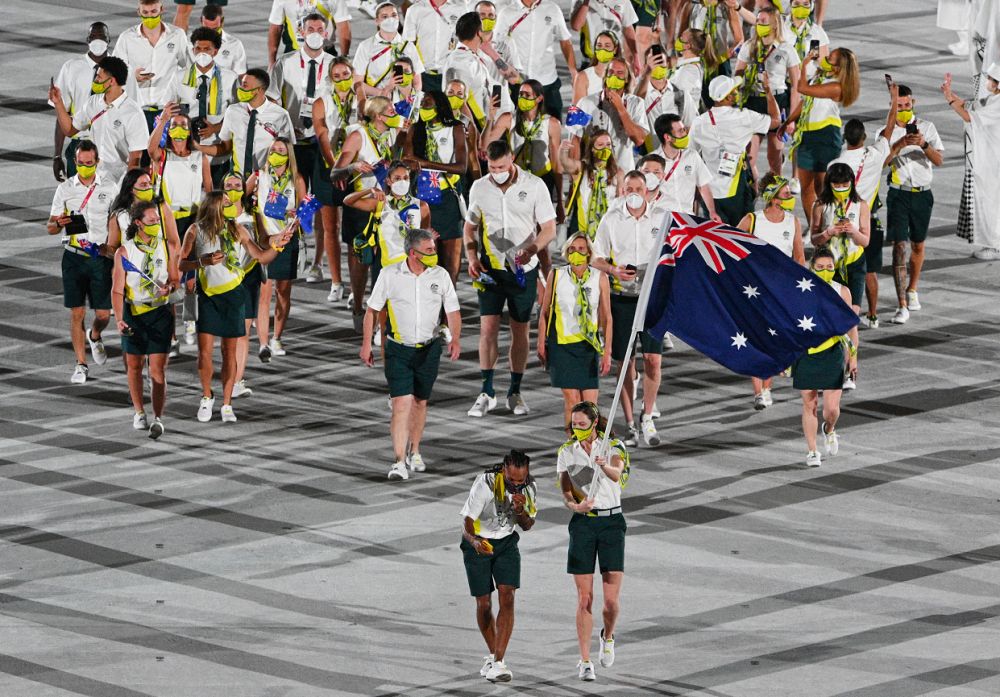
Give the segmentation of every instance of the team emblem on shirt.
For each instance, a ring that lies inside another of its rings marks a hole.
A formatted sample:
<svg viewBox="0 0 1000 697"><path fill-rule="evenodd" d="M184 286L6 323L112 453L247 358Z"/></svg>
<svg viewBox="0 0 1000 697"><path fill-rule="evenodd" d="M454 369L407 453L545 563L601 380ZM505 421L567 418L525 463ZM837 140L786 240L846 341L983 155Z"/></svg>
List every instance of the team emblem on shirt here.
<svg viewBox="0 0 1000 697"><path fill-rule="evenodd" d="M527 192L525 191L522 191L518 192L518 200L522 202L526 200L527 196Z"/></svg>
<svg viewBox="0 0 1000 697"><path fill-rule="evenodd" d="M686 165L684 169L685 174L688 175L692 173L693 167L690 165Z"/></svg>
<svg viewBox="0 0 1000 697"><path fill-rule="evenodd" d="M432 293L438 293L440 289L439 285L436 283L431 284L431 289Z"/></svg>
<svg viewBox="0 0 1000 697"><path fill-rule="evenodd" d="M120 128L122 126L122 122L120 120L116 119L113 123L113 127L118 128Z"/></svg>
<svg viewBox="0 0 1000 697"><path fill-rule="evenodd" d="M102 192L98 194L98 200L102 202L106 201L108 197L107 193Z"/></svg>
<svg viewBox="0 0 1000 697"><path fill-rule="evenodd" d="M175 44L173 43L168 43L167 46L168 51L172 51L171 52L175 50Z"/></svg>
<svg viewBox="0 0 1000 697"><path fill-rule="evenodd" d="M190 166L191 171L194 172L197 170L197 164L195 163L191 163Z"/></svg>

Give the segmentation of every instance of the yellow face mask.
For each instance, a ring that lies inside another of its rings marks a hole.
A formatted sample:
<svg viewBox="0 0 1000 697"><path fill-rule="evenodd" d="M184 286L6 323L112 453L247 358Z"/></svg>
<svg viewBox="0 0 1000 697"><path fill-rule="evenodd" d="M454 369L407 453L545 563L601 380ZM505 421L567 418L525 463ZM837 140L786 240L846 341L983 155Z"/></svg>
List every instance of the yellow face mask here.
<svg viewBox="0 0 1000 697"><path fill-rule="evenodd" d="M676 53L682 53L685 49L685 44L680 38L676 38L674 44L674 48Z"/></svg>
<svg viewBox="0 0 1000 697"><path fill-rule="evenodd" d="M667 73L667 68L663 66L656 66L651 69L650 75L652 79L657 80L661 80L665 78Z"/></svg>
<svg viewBox="0 0 1000 697"><path fill-rule="evenodd" d="M243 190L235 189L225 191L226 195L231 202L236 203L242 200Z"/></svg>
<svg viewBox="0 0 1000 697"><path fill-rule="evenodd" d="M224 217L228 220L234 220L237 216L237 204L231 202L224 206L223 207L222 212Z"/></svg>
<svg viewBox="0 0 1000 697"><path fill-rule="evenodd" d="M517 102L518 108L521 112L527 112L535 108L537 100L524 97L519 97Z"/></svg>
<svg viewBox="0 0 1000 697"><path fill-rule="evenodd" d="M464 103L464 99L458 96L453 95L448 97L449 103L454 111L459 111L463 107Z"/></svg>
<svg viewBox="0 0 1000 697"><path fill-rule="evenodd" d="M615 56L615 52L604 49L595 49L595 57L600 64L609 63Z"/></svg>
<svg viewBox="0 0 1000 697"><path fill-rule="evenodd" d="M147 237L151 238L155 238L159 236L161 231L161 226L158 222L154 224L142 224L143 231Z"/></svg>
<svg viewBox="0 0 1000 697"><path fill-rule="evenodd" d="M485 32L492 32L495 28L496 22L496 18L482 18L481 20L482 30Z"/></svg>
<svg viewBox="0 0 1000 697"><path fill-rule="evenodd" d="M615 90L619 90L624 89L626 82L625 80L615 75L608 75L605 80L605 85L608 89Z"/></svg>
<svg viewBox="0 0 1000 697"><path fill-rule="evenodd" d="M842 188L831 187L832 193L834 198L838 201L842 202L847 200L850 195L851 187L849 186Z"/></svg>
<svg viewBox="0 0 1000 697"><path fill-rule="evenodd" d="M593 150L594 159L604 162L608 161L610 159L612 152L611 148L598 148Z"/></svg>
<svg viewBox="0 0 1000 697"><path fill-rule="evenodd" d="M914 111L911 109L907 110L898 110L896 118L899 123L906 124L913 120L914 115Z"/></svg>
<svg viewBox="0 0 1000 697"><path fill-rule="evenodd" d="M835 66L829 62L828 57L825 56L820 58L819 63L820 68L825 72L829 73L833 73L835 70Z"/></svg>
<svg viewBox="0 0 1000 697"><path fill-rule="evenodd" d="M763 38L771 35L772 29L770 25L765 25L757 24L755 26L755 30L758 37Z"/></svg>
<svg viewBox="0 0 1000 697"><path fill-rule="evenodd" d="M418 251L418 257L421 262L428 268L432 268L438 265L438 253L428 254L420 254Z"/></svg>
<svg viewBox="0 0 1000 697"><path fill-rule="evenodd" d="M793 211L795 206L795 199L793 196L792 198L782 199L778 199L778 203L781 208L786 211Z"/></svg>
<svg viewBox="0 0 1000 697"><path fill-rule="evenodd" d="M802 20L808 19L811 16L812 10L809 6L793 6L791 9L791 15L793 19Z"/></svg>
<svg viewBox="0 0 1000 697"><path fill-rule="evenodd" d="M186 140L190 136L191 132L188 128L180 126L170 128L168 132L171 139L174 140Z"/></svg>
<svg viewBox="0 0 1000 697"><path fill-rule="evenodd" d="M140 189L134 189L134 194L135 198L139 201L148 202L153 200L153 190L150 186L150 188Z"/></svg>
<svg viewBox="0 0 1000 697"><path fill-rule="evenodd" d="M432 122L436 119L438 114L436 108L422 108L422 106L419 110L419 115L422 122L428 123Z"/></svg>
<svg viewBox="0 0 1000 697"><path fill-rule="evenodd" d="M413 73L402 73L401 84L403 87L412 85L413 80Z"/></svg>
<svg viewBox="0 0 1000 697"><path fill-rule="evenodd" d="M249 102L255 97L256 89L248 90L238 86L237 91L237 95L238 101L244 103Z"/></svg>
<svg viewBox="0 0 1000 697"><path fill-rule="evenodd" d="M267 161L273 167L281 167L287 164L289 160L289 155L276 152L272 152L268 154Z"/></svg>
<svg viewBox="0 0 1000 697"><path fill-rule="evenodd" d="M109 86L110 78L102 82L93 81L91 89L92 93L97 94L102 94L106 92Z"/></svg>
<svg viewBox="0 0 1000 697"><path fill-rule="evenodd" d="M814 270L814 273L821 278L824 282L828 284L832 282L835 274L835 271L832 269L825 269L821 270Z"/></svg>
<svg viewBox="0 0 1000 697"><path fill-rule="evenodd" d="M572 428L574 436L578 442L583 442L587 440L592 434L594 430L594 425L592 425L586 429L582 429L574 427Z"/></svg>
<svg viewBox="0 0 1000 697"><path fill-rule="evenodd" d="M671 143L673 147L679 150L683 150L689 147L690 139L690 135L686 135L680 138L671 138Z"/></svg>
<svg viewBox="0 0 1000 697"><path fill-rule="evenodd" d="M350 91L353 85L353 81L351 78L347 78L343 80L334 81L333 85L335 89L340 92L345 92Z"/></svg>
<svg viewBox="0 0 1000 697"><path fill-rule="evenodd" d="M142 23L145 28L151 30L156 29L161 23L161 17L162 16L158 15L154 17L142 17L141 20Z"/></svg>
<svg viewBox="0 0 1000 697"><path fill-rule="evenodd" d="M589 259L588 255L577 251L572 251L567 256L567 260L571 266L579 266L586 265Z"/></svg>
<svg viewBox="0 0 1000 697"><path fill-rule="evenodd" d="M96 172L96 165L83 165L77 164L76 169L78 174L81 178L88 179L94 176Z"/></svg>

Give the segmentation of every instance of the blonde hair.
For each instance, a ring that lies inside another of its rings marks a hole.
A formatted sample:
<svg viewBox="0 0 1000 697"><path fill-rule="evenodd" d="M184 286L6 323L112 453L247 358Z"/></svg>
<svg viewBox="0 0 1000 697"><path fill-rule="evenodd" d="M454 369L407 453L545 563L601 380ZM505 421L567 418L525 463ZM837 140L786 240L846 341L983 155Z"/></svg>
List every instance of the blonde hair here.
<svg viewBox="0 0 1000 697"><path fill-rule="evenodd" d="M235 223L225 218L222 210L229 197L222 191L217 190L207 193L198 208L195 224L199 233L210 242L215 242L224 228L230 235L235 240Z"/></svg>
<svg viewBox="0 0 1000 697"><path fill-rule="evenodd" d="M561 247L561 256L568 262L568 256L571 245L578 240L583 240L587 246L587 252L590 257L593 257L593 247L590 239L586 232L579 231L570 236Z"/></svg>
<svg viewBox="0 0 1000 697"><path fill-rule="evenodd" d="M765 14L769 16L771 31L775 46L781 45L784 41L783 30L783 22L780 14L775 7L766 7L757 11L756 15ZM753 49L757 48L758 44L762 43L763 39L755 31L752 38L753 44Z"/></svg>
<svg viewBox="0 0 1000 697"><path fill-rule="evenodd" d="M843 107L850 107L858 99L860 92L860 74L858 62L854 52L846 48L837 48L839 60L839 69L836 77L841 86L841 97L839 101Z"/></svg>
<svg viewBox="0 0 1000 697"><path fill-rule="evenodd" d="M690 38L689 42L693 51L701 57L704 64L709 67L714 67L722 63L716 53L714 46L705 32L694 28L687 29Z"/></svg>
<svg viewBox="0 0 1000 697"><path fill-rule="evenodd" d="M364 120L369 123L376 117L384 112L387 107L391 105L391 101L387 98L382 96L375 96L369 98L365 103L363 111Z"/></svg>
<svg viewBox="0 0 1000 697"><path fill-rule="evenodd" d="M281 142L285 144L288 155L287 171L290 172L293 182L298 174L297 163L295 157L294 148L287 137L279 136L274 139L274 142ZM273 169L269 162L265 161L264 170L270 174L272 173Z"/></svg>

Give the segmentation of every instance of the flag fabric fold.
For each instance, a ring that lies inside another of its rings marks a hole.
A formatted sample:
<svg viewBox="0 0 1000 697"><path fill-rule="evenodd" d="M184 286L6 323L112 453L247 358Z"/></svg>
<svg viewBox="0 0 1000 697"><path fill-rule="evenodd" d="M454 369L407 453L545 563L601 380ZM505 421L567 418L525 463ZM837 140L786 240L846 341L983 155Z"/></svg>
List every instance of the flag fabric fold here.
<svg viewBox="0 0 1000 697"><path fill-rule="evenodd" d="M677 212L670 212L671 219L654 272L645 317L645 329L656 338L670 332L700 352L738 374L767 378L778 374L811 348L832 337L844 334L858 323L858 317L833 288L808 269L799 265L777 248L747 232L723 224Z"/></svg>

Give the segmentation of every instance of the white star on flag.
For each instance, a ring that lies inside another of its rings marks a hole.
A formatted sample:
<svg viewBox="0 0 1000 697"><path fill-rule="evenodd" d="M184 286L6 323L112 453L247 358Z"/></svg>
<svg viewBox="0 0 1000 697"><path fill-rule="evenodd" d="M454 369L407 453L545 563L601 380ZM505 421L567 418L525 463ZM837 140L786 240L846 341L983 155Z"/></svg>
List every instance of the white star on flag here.
<svg viewBox="0 0 1000 697"><path fill-rule="evenodd" d="M743 348L747 345L747 338L741 333L737 333L737 335L732 337L732 346L735 346L739 350Z"/></svg>
<svg viewBox="0 0 1000 697"><path fill-rule="evenodd" d="M813 287L813 281L806 278L802 278L797 284L797 286L802 292L811 291Z"/></svg>
<svg viewBox="0 0 1000 697"><path fill-rule="evenodd" d="M750 299L754 298L759 296L759 294L756 287L748 285L748 286L743 287L743 293Z"/></svg>
<svg viewBox="0 0 1000 697"><path fill-rule="evenodd" d="M777 336L777 332L772 328L768 328L768 331L771 336Z"/></svg>
<svg viewBox="0 0 1000 697"><path fill-rule="evenodd" d="M797 320L799 328L805 331L811 331L816 326L814 322L812 317L808 317L804 315L802 319Z"/></svg>

